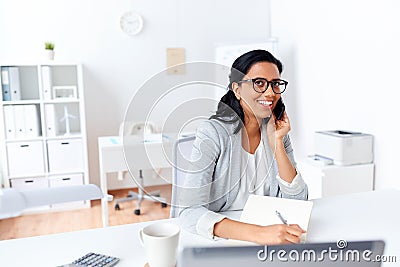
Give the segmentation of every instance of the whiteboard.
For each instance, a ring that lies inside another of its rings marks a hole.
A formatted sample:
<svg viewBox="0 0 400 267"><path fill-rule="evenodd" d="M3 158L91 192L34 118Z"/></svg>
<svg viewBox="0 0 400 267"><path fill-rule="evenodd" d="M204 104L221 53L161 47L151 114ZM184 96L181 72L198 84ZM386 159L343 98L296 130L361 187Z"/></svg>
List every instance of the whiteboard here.
<svg viewBox="0 0 400 267"><path fill-rule="evenodd" d="M215 62L230 68L235 59L241 55L249 51L257 49L263 49L268 51L276 57L277 47L277 40L275 39L268 40L270 41L259 43L242 44L234 45L224 45L216 47L215 58Z"/></svg>
<svg viewBox="0 0 400 267"><path fill-rule="evenodd" d="M263 49L268 51L272 53L276 58L277 48L277 40L273 38L267 40L269 41L258 43L239 44L233 45L222 45L216 46L215 57L215 63L217 63L216 69L219 69L219 74L215 74L219 77L216 80L220 81L221 84L229 85L229 75L232 64L236 58L249 51L257 49ZM220 99L227 91L215 90L215 98ZM222 72L224 77L220 77ZM221 80L225 80L222 83Z"/></svg>

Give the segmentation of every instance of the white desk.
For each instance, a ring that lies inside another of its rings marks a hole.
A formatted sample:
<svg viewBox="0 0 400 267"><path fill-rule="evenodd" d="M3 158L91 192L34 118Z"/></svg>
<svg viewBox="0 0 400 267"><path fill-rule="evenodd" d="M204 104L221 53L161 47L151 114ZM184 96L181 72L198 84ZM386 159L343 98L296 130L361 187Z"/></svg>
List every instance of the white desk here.
<svg viewBox="0 0 400 267"><path fill-rule="evenodd" d="M124 144L121 137L117 136L98 137L100 176L100 184L104 197L101 201L102 207L102 217L103 227L108 226L108 204L107 173L129 170L128 168L137 170L142 169L167 168L171 167L173 139L171 138L161 140L150 140L144 143L143 141L143 137L134 136L124 137ZM130 162L129 166L126 165L126 160Z"/></svg>
<svg viewBox="0 0 400 267"><path fill-rule="evenodd" d="M360 193L315 200L315 204L313 210L308 231L308 242L335 242L342 238L348 241L375 239L381 239L386 241L385 255L397 256L397 263L385 263L381 266L390 267L397 266L400 261L400 232L397 225L400 220L400 214L394 206L400 203L400 191L391 190L383 191ZM118 267L144 266L145 260L144 250L138 239L138 230L152 222L141 223L88 230L52 235L12 240L0 241L0 257L2 266L24 267L31 266L52 267L70 262L88 252L94 252L112 255L121 258ZM208 245L219 246L229 242L225 240L211 241L182 230L179 247ZM178 219L168 219L167 221L179 224ZM235 214L232 216L237 218L241 214Z"/></svg>

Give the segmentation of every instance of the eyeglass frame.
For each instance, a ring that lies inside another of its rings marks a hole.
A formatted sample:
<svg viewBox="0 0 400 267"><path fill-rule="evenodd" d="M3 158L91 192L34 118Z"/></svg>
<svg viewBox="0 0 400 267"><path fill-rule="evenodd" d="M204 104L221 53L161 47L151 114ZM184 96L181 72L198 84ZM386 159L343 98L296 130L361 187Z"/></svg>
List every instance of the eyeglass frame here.
<svg viewBox="0 0 400 267"><path fill-rule="evenodd" d="M257 93L263 93L268 90L271 84L272 91L276 94L281 94L286 91L287 86L289 82L285 80L281 79L274 79L270 81L267 80L267 79L260 77L258 77L256 78L244 80L241 80L236 83L240 84L244 82L252 82L253 88ZM266 89L261 92L256 90L254 86L256 80L260 80L260 79L268 83L267 84ZM284 90L279 92L276 92L274 89L273 82L275 82L278 81L284 82L285 86Z"/></svg>

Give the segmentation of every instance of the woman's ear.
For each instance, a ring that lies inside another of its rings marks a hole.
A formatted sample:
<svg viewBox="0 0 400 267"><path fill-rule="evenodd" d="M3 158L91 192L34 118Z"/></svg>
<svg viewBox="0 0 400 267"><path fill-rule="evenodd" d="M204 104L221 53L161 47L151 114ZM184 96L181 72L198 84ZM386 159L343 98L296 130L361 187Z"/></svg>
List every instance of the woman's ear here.
<svg viewBox="0 0 400 267"><path fill-rule="evenodd" d="M235 96L239 101L241 97L240 94L240 88L238 84L234 82L233 84L232 82L232 91L234 92Z"/></svg>

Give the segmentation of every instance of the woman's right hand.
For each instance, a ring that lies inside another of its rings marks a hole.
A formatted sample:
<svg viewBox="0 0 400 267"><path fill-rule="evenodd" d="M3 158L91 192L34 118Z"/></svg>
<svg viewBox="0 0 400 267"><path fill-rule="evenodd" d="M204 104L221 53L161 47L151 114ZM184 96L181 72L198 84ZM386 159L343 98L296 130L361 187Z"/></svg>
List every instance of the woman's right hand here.
<svg viewBox="0 0 400 267"><path fill-rule="evenodd" d="M258 233L256 233L256 238L255 242L262 245L274 245L278 244L299 243L300 241L300 236L306 232L300 226L296 224L287 225L283 224L275 224L277 225L263 226L259 226Z"/></svg>
<svg viewBox="0 0 400 267"><path fill-rule="evenodd" d="M228 218L224 218L224 219L214 225L214 229L213 234L218 237L232 239L248 241L260 244L261 245L273 245L277 244L300 243L300 236L306 232L302 229L296 224L284 225L286 224L279 224L267 226L263 226L232 220Z"/></svg>

